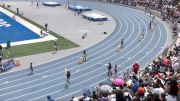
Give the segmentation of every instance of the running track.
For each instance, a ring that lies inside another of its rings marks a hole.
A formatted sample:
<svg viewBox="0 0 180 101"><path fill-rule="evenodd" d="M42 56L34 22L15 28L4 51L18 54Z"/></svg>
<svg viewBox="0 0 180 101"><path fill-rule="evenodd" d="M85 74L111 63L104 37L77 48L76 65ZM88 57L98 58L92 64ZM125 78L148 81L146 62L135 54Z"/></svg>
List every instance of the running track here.
<svg viewBox="0 0 180 101"><path fill-rule="evenodd" d="M95 45L86 49L88 55L87 62L78 66L78 61L80 56L82 52L78 52L63 58L44 64L40 65L35 68L35 75L28 76L29 70L25 69L5 74L0 76L0 101L46 101L46 96L50 94L53 98L60 99L63 101L67 101L73 96L78 96L82 94L84 88L92 88L100 82L107 80L107 68L106 64L110 62L118 65L118 72L121 74L125 69L132 68L132 64L136 61L141 64L139 66L144 66L157 56L162 49L166 45L167 39L167 33L166 29L162 23L158 22L156 27L155 27L154 31L150 31L146 28L148 28L149 22L152 18L140 11L129 8L119 6L115 5L107 4L92 2L82 2L82 4L92 8L98 10L102 11L112 16L116 21L116 27L112 33L107 38ZM64 66L66 66L70 69L72 77L71 80L71 85L65 90L65 78ZM124 38L124 48L121 52L117 53L116 50L122 38ZM139 42L138 40L143 28L145 28L145 37L143 41Z"/></svg>

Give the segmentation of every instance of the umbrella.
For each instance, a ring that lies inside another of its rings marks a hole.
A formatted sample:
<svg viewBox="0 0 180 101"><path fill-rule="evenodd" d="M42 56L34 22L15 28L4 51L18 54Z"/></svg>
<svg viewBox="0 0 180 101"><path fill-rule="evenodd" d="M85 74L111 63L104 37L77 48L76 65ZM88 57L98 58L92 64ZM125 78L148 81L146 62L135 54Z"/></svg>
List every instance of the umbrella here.
<svg viewBox="0 0 180 101"><path fill-rule="evenodd" d="M117 79L114 79L112 83L115 85L120 86L120 85L124 85L124 83L125 83L123 79L119 78L115 78Z"/></svg>
<svg viewBox="0 0 180 101"><path fill-rule="evenodd" d="M101 86L100 87L100 91L103 93L108 93L112 91L113 90L111 86L107 85L103 85Z"/></svg>

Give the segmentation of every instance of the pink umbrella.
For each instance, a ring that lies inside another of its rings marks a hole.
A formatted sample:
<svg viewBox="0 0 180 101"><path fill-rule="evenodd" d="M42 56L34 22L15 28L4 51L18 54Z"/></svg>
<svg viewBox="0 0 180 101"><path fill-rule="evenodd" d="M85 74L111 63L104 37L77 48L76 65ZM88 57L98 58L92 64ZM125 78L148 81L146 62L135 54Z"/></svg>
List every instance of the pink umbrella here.
<svg viewBox="0 0 180 101"><path fill-rule="evenodd" d="M123 79L119 78L115 78L117 79L114 79L112 83L115 85L120 86L120 85L124 85L124 83L125 83Z"/></svg>

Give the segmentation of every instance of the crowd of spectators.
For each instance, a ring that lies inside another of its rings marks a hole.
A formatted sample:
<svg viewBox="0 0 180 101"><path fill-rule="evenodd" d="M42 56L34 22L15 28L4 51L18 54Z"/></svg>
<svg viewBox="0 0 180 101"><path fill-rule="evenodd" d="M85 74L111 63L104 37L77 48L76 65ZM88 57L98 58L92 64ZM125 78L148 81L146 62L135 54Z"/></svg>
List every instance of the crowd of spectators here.
<svg viewBox="0 0 180 101"><path fill-rule="evenodd" d="M173 22L173 23L180 22L180 17L179 19L180 13L180 0L108 0L106 1L111 2L120 3L133 6L142 6L148 9L155 10L156 10L160 12L162 16L169 20Z"/></svg>
<svg viewBox="0 0 180 101"><path fill-rule="evenodd" d="M81 97L71 97L73 98L69 101L180 101L180 43L178 44L174 44L173 48L166 48L162 54L150 64L149 64L142 70L138 70L138 73L133 72L135 64L133 67L132 65L132 70L128 70L121 75L119 75L119 78L122 78L125 82L122 86L118 86L111 84L110 85L113 89L106 93L100 91L101 82L98 86L94 87L97 88L91 93L93 94L88 95L84 93ZM137 5L146 7L145 8L145 9L156 10L161 13L163 20L167 20L172 22L171 23L176 26L176 29L178 29L177 25L180 21L180 4L180 0L116 0L113 2L118 3L121 3L133 6L137 6ZM115 74L113 74L116 75L112 77L117 77L117 75ZM108 0L108 2L112 2L113 1Z"/></svg>
<svg viewBox="0 0 180 101"><path fill-rule="evenodd" d="M109 85L113 88L108 92L101 92L101 86L105 83L101 84L101 83L95 87L96 89L91 93L93 94L88 94L84 93L83 96L76 98L78 97L71 97L73 98L69 101L180 101L180 55L179 57L180 49L180 44L176 45L175 43L173 50L168 50L162 55L166 55L163 57L159 57L146 67L141 71L137 71L140 73L134 73L133 70L134 70L132 65L132 70L127 70L123 75L119 75L119 78L123 79L126 82L122 85L118 86L111 84ZM109 83L105 84L106 85Z"/></svg>

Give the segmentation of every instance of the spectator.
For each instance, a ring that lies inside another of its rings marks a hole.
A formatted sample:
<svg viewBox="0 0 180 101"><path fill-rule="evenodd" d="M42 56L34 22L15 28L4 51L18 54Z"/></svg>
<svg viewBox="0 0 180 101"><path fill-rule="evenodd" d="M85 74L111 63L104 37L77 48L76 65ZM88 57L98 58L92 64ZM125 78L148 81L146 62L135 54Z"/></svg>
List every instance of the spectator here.
<svg viewBox="0 0 180 101"><path fill-rule="evenodd" d="M71 98L73 99L69 101L78 101L78 98L74 97Z"/></svg>
<svg viewBox="0 0 180 101"><path fill-rule="evenodd" d="M167 101L177 101L177 97L178 91L177 81L175 80L171 80L170 84L168 88L168 90Z"/></svg>
<svg viewBox="0 0 180 101"><path fill-rule="evenodd" d="M125 100L128 101L132 101L132 95L126 90L125 89L124 96Z"/></svg>
<svg viewBox="0 0 180 101"><path fill-rule="evenodd" d="M120 90L119 89L116 93L116 101L126 101L124 97L123 92Z"/></svg>
<svg viewBox="0 0 180 101"><path fill-rule="evenodd" d="M155 93L154 95L154 99L152 100L157 101L161 101L158 94Z"/></svg>
<svg viewBox="0 0 180 101"><path fill-rule="evenodd" d="M137 92L139 86L139 82L138 82L135 80L133 80L134 85L133 83L133 89L134 93Z"/></svg>
<svg viewBox="0 0 180 101"><path fill-rule="evenodd" d="M137 94L136 98L137 97L136 99L139 101L145 101L145 90L144 85L141 85L138 89Z"/></svg>
<svg viewBox="0 0 180 101"><path fill-rule="evenodd" d="M98 96L94 90L93 93L92 98L97 101L98 100Z"/></svg>
<svg viewBox="0 0 180 101"><path fill-rule="evenodd" d="M82 97L83 101L89 101L90 100L90 96L89 98L86 94L83 94L83 99Z"/></svg>
<svg viewBox="0 0 180 101"><path fill-rule="evenodd" d="M163 94L162 92L160 100L162 101L166 101L166 97L165 99L166 96L164 92Z"/></svg>
<svg viewBox="0 0 180 101"><path fill-rule="evenodd" d="M154 95L152 94L148 94L146 98L146 101L153 101L154 97Z"/></svg>
<svg viewBox="0 0 180 101"><path fill-rule="evenodd" d="M153 86L153 89L152 94L157 94L156 97L158 94L159 100L161 98L161 94L165 92L164 91L163 88L161 88L159 83L155 83Z"/></svg>
<svg viewBox="0 0 180 101"><path fill-rule="evenodd" d="M139 69L139 63L138 65L135 61L135 64L133 66L133 71L137 76Z"/></svg>

